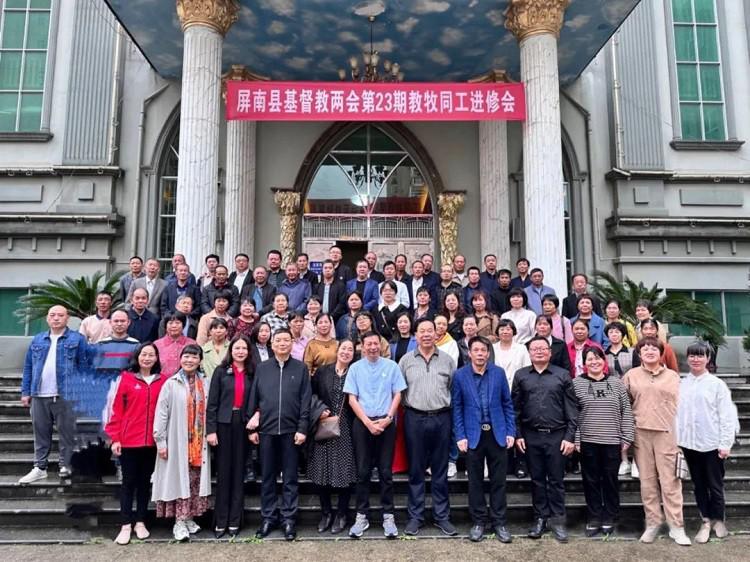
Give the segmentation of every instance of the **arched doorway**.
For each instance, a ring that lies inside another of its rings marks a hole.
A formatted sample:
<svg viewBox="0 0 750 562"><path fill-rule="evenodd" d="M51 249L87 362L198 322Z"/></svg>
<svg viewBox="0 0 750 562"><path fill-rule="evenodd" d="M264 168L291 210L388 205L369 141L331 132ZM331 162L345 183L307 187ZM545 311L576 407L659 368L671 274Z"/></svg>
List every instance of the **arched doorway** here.
<svg viewBox="0 0 750 562"><path fill-rule="evenodd" d="M308 156L298 177L297 187L302 193L301 249L310 255L311 262L326 259L329 246L335 242L343 247L345 259L357 260L368 251L374 251L381 259L402 253L412 260L426 252L434 253L436 226L436 193L443 189L435 167L421 144L406 128L397 124L353 123L335 125L328 130Z"/></svg>

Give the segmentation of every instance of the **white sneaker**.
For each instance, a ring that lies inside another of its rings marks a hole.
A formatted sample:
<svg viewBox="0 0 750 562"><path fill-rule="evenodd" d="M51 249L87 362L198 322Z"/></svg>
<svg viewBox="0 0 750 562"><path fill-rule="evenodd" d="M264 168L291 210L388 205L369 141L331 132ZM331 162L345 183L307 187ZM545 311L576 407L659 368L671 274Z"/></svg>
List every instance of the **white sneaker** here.
<svg viewBox="0 0 750 562"><path fill-rule="evenodd" d="M624 476L628 475L631 471L632 470L630 461L622 461L619 467L618 474L618 476Z"/></svg>
<svg viewBox="0 0 750 562"><path fill-rule="evenodd" d="M173 536L176 541L184 541L189 539L190 534L186 525L186 521L176 521L173 527Z"/></svg>
<svg viewBox="0 0 750 562"><path fill-rule="evenodd" d="M702 523L697 533L694 538L695 542L699 544L703 544L707 543L710 537L711 527L711 522L708 518L703 518Z"/></svg>
<svg viewBox="0 0 750 562"><path fill-rule="evenodd" d="M350 537L356 538L360 538L369 527L369 522L366 515L362 513L357 513L355 523L350 529L349 533Z"/></svg>
<svg viewBox="0 0 750 562"><path fill-rule="evenodd" d="M631 477L635 479L639 479L639 471L635 462L632 463L631 472Z"/></svg>
<svg viewBox="0 0 750 562"><path fill-rule="evenodd" d="M132 529L131 525L123 525L118 535L114 540L115 543L119 545L126 545L130 543L131 537Z"/></svg>
<svg viewBox="0 0 750 562"><path fill-rule="evenodd" d="M456 464L455 462L448 462L447 478L451 479L456 477L457 473L457 469Z"/></svg>
<svg viewBox="0 0 750 562"><path fill-rule="evenodd" d="M200 532L201 528L194 520L190 519L184 522L189 534L196 534Z"/></svg>
<svg viewBox="0 0 750 562"><path fill-rule="evenodd" d="M714 531L717 537L721 539L725 538L730 534L723 520L716 520L712 522Z"/></svg>
<svg viewBox="0 0 750 562"><path fill-rule="evenodd" d="M660 526L648 526L640 537L639 541L646 544L650 544L654 542L660 530Z"/></svg>
<svg viewBox="0 0 750 562"><path fill-rule="evenodd" d="M65 466L60 466L58 472L59 478L64 479L70 478L71 477L71 473L70 469Z"/></svg>
<svg viewBox="0 0 750 562"><path fill-rule="evenodd" d="M670 527L669 537L673 539L676 544L683 546L691 546L691 541L688 536L687 536L683 527Z"/></svg>
<svg viewBox="0 0 750 562"><path fill-rule="evenodd" d="M48 475L46 470L43 470L35 466L31 471L21 478L19 479L18 483L22 485L30 484L39 480L46 479Z"/></svg>

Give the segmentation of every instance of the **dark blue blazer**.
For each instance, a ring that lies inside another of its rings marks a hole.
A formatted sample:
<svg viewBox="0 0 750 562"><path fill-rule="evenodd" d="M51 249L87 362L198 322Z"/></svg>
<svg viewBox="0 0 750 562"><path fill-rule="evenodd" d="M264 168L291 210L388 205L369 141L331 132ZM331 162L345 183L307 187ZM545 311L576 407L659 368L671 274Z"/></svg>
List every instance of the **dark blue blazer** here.
<svg viewBox="0 0 750 562"><path fill-rule="evenodd" d="M176 312L176 304L179 294L176 282L172 282L167 285L161 296L160 305L161 317L170 312ZM197 320L200 318L201 312L200 305L202 296L200 290L197 285L188 283L184 294L193 300L193 310L190 316Z"/></svg>
<svg viewBox="0 0 750 562"><path fill-rule="evenodd" d="M378 283L372 279L367 279L365 282L365 288L363 298L363 308L371 312L377 311L378 306L379 296ZM357 289L357 279L355 278L346 282L347 294Z"/></svg>
<svg viewBox="0 0 750 562"><path fill-rule="evenodd" d="M474 377L472 366L469 364L457 370L452 381L452 404L453 426L456 441L468 439L469 448L475 449L479 442L481 434L481 404ZM493 434L497 442L501 447L506 448L506 436L515 436L515 415L510 391L504 370L493 364L488 364L484 377L489 377L490 387L490 399L489 408Z"/></svg>

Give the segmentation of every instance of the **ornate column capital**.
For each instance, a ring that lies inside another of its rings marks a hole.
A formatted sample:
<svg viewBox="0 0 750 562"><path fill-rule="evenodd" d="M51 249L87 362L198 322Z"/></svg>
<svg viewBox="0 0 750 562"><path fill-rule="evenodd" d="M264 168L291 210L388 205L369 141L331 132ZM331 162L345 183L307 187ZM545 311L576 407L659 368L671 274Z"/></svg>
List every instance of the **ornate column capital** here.
<svg viewBox="0 0 750 562"><path fill-rule="evenodd" d="M301 196L300 192L289 190L285 190L277 189L274 194L274 201L278 207L281 218L280 223L280 250L282 254L282 263L285 264L291 262L297 253L296 244L298 224L298 215L300 207Z"/></svg>
<svg viewBox="0 0 750 562"><path fill-rule="evenodd" d="M441 264L451 263L454 257L458 252L458 224L457 220L458 214L463 205L465 200L465 192L451 191L441 193L438 197L438 202L441 255Z"/></svg>
<svg viewBox="0 0 750 562"><path fill-rule="evenodd" d="M563 24L565 10L569 4L571 0L509 0L509 4L505 12L505 27L512 32L519 42L528 36L538 34L551 34L557 37Z"/></svg>
<svg viewBox="0 0 750 562"><path fill-rule="evenodd" d="M176 0L176 10L182 26L183 32L189 27L195 25L203 25L209 27L224 36L232 25L237 21L240 7L238 0Z"/></svg>
<svg viewBox="0 0 750 562"><path fill-rule="evenodd" d="M513 83L517 81L512 79L506 70L500 69L492 69L485 73L469 79L467 83Z"/></svg>
<svg viewBox="0 0 750 562"><path fill-rule="evenodd" d="M245 65L239 64L233 64L227 72L223 74L221 78L222 82L222 97L226 100L226 85L228 81L267 81L271 79L269 77L257 74L249 70Z"/></svg>

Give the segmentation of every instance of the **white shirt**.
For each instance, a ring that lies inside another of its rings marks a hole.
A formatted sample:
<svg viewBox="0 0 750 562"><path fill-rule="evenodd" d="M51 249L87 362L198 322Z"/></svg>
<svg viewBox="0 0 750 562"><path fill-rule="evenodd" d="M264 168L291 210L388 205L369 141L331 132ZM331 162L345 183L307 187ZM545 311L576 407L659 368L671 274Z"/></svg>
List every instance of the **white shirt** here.
<svg viewBox="0 0 750 562"><path fill-rule="evenodd" d="M512 320L518 333L513 337L515 343L525 344L534 336L535 330L536 317L535 313L527 309L512 309L502 314L500 318Z"/></svg>
<svg viewBox="0 0 750 562"><path fill-rule="evenodd" d="M417 299L416 301L417 290L423 286L424 282L424 277L420 277L419 279L412 277L411 282L412 293L414 300L414 307L416 308Z"/></svg>
<svg viewBox="0 0 750 562"><path fill-rule="evenodd" d="M407 286L402 282L394 279L393 281L397 287L397 292L396 299L407 308L410 308L410 303ZM381 307L384 303L381 296L379 299L379 307ZM378 284L378 289L379 291L385 281Z"/></svg>
<svg viewBox="0 0 750 562"><path fill-rule="evenodd" d="M50 346L43 368L38 397L54 397L58 395L57 379L56 372L56 359L57 345L60 335L55 335L50 332Z"/></svg>
<svg viewBox="0 0 750 562"><path fill-rule="evenodd" d="M736 431L740 431L736 406L732 401L731 393L725 382L716 376L707 372L698 376L689 374L681 379L676 421L678 445L695 451L706 452L720 449L729 450L734 443Z"/></svg>
<svg viewBox="0 0 750 562"><path fill-rule="evenodd" d="M154 289L155 279L153 279L147 278L146 283L146 287L149 297L150 297Z"/></svg>
<svg viewBox="0 0 750 562"><path fill-rule="evenodd" d="M236 272L236 276L234 280L234 286L241 292L243 284L247 275L248 275L249 270L246 270L246 271L242 273Z"/></svg>
<svg viewBox="0 0 750 562"><path fill-rule="evenodd" d="M521 344L513 342L508 350L502 349L500 341L493 344L494 357L496 365L502 368L505 372L509 387L511 389L515 373L520 368L531 365L530 357L527 348Z"/></svg>
<svg viewBox="0 0 750 562"><path fill-rule="evenodd" d="M459 350L458 345L456 341L451 339L441 345L435 346L441 351L448 354L454 362L454 364L458 364L459 354Z"/></svg>

